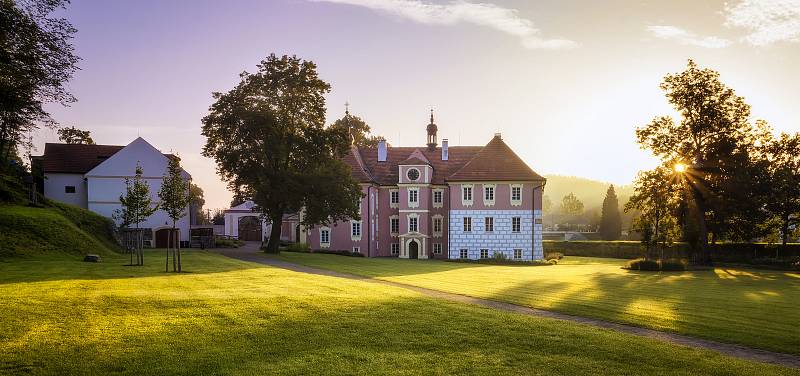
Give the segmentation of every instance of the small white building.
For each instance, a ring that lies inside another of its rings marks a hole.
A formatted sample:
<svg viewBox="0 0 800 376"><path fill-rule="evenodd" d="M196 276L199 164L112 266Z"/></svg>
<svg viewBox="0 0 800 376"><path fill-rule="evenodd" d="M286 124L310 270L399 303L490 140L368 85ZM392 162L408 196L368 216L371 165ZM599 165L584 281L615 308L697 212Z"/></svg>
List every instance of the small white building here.
<svg viewBox="0 0 800 376"><path fill-rule="evenodd" d="M119 197L125 193L126 186L125 178L133 179L137 164L142 167L144 180L149 184L151 197L154 203L159 203L158 194L170 159L177 156L162 153L140 137L126 146L46 143L44 155L34 158L34 163L39 163L43 174L42 191L46 198L81 207L110 218L121 206ZM150 230L145 232L146 243L155 247L165 247L167 243L167 229L172 228L172 221L164 211L158 210L138 227ZM175 224L180 230L180 241L190 241L190 211L187 206L186 215ZM183 176L188 182L192 177L184 170Z"/></svg>
<svg viewBox="0 0 800 376"><path fill-rule="evenodd" d="M224 211L225 225L224 235L247 241L264 241L269 237L272 225L261 219L258 212L253 211L254 203L248 200L243 203ZM281 233L281 240L289 242L304 242L304 233L299 223L299 214L286 214L283 218Z"/></svg>

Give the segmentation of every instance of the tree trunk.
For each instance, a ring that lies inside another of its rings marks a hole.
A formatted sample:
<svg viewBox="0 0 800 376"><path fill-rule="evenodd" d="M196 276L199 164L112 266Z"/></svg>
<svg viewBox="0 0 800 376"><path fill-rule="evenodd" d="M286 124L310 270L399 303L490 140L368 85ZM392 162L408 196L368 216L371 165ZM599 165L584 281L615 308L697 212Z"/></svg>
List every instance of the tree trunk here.
<svg viewBox="0 0 800 376"><path fill-rule="evenodd" d="M702 265L711 265L711 259L708 244L708 236L709 232L707 227L705 215L706 211L705 203L701 193L696 191L695 194L695 207L697 219L699 243L698 241L699 251L699 256L698 263Z"/></svg>
<svg viewBox="0 0 800 376"><path fill-rule="evenodd" d="M178 273L182 272L181 253L180 242L179 237L177 231L176 234L176 243L177 257Z"/></svg>
<svg viewBox="0 0 800 376"><path fill-rule="evenodd" d="M785 250L786 249L789 235L790 215L788 215L783 218L782 233L782 244L781 248ZM780 257L779 256L778 250L776 250L776 258Z"/></svg>
<svg viewBox="0 0 800 376"><path fill-rule="evenodd" d="M283 214L282 215L282 211L274 211L280 214L275 214L270 218L272 227L270 233L269 240L267 244L266 251L268 253L279 253L279 248Z"/></svg>
<svg viewBox="0 0 800 376"><path fill-rule="evenodd" d="M169 245L168 248L166 250L166 255L165 268L165 272L169 272L169 251L170 253Z"/></svg>

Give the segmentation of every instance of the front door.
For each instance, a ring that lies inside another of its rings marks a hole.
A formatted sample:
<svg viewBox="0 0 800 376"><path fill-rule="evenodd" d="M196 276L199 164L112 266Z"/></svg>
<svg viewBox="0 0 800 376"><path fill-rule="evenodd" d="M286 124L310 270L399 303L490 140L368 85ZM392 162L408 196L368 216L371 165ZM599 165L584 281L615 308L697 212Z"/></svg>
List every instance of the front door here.
<svg viewBox="0 0 800 376"><path fill-rule="evenodd" d="M409 258L412 259L417 259L419 251L418 247L418 243L415 241L411 241L409 244L409 250L408 248Z"/></svg>
<svg viewBox="0 0 800 376"><path fill-rule="evenodd" d="M258 217L252 216L247 216L240 218L239 222L238 231L238 239L245 241L262 241L262 226L261 221Z"/></svg>

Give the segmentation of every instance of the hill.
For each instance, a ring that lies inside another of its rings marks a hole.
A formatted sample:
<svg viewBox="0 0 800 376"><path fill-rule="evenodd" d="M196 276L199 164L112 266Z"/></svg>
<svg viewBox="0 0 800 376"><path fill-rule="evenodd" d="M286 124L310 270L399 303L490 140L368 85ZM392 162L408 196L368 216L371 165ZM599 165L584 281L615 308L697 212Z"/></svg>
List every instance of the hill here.
<svg viewBox="0 0 800 376"><path fill-rule="evenodd" d="M601 207L607 190L611 183L573 176L553 175L546 175L547 181L545 188L544 195L550 199L553 205L553 209L557 208L562 198L569 193L575 194L584 204L585 209L589 210ZM625 204L633 193L633 185L614 185L621 207Z"/></svg>
<svg viewBox="0 0 800 376"><path fill-rule="evenodd" d="M87 253L110 254L121 251L114 238L114 225L111 220L84 209L73 206L42 199L39 204L35 205L28 201L24 189L14 178L0 175L0 260L19 257L56 256L80 256Z"/></svg>

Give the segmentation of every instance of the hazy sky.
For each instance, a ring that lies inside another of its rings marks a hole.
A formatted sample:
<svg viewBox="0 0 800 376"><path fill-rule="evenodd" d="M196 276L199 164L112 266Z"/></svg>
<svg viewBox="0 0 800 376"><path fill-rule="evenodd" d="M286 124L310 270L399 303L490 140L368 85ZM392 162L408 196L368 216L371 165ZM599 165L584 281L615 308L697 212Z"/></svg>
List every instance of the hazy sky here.
<svg viewBox="0 0 800 376"><path fill-rule="evenodd" d="M177 152L196 181L205 191L208 208L227 207L231 195L216 175L214 161L202 157L201 119L207 112L213 91L227 91L237 83L240 71L251 70L267 53L292 54L317 62L321 77L333 86L328 98L328 123L343 115L345 102L393 145L423 145L430 106L434 107L440 138L449 138L452 145L484 145L496 131L536 172L574 175L618 183L629 183L638 170L652 167L656 161L634 143L634 129L658 115L673 113L658 86L664 74L682 70L689 58L721 72L722 78L752 105L754 117L769 121L779 131L800 131L800 42L800 0L778 1L493 1L489 2L388 0L156 1L74 1L65 14L78 29L74 44L83 61L70 87L79 101L68 108L50 107L58 122L90 130L97 144L127 144L139 134L164 152ZM41 130L34 140L41 153L44 143L58 140L54 131Z"/></svg>

